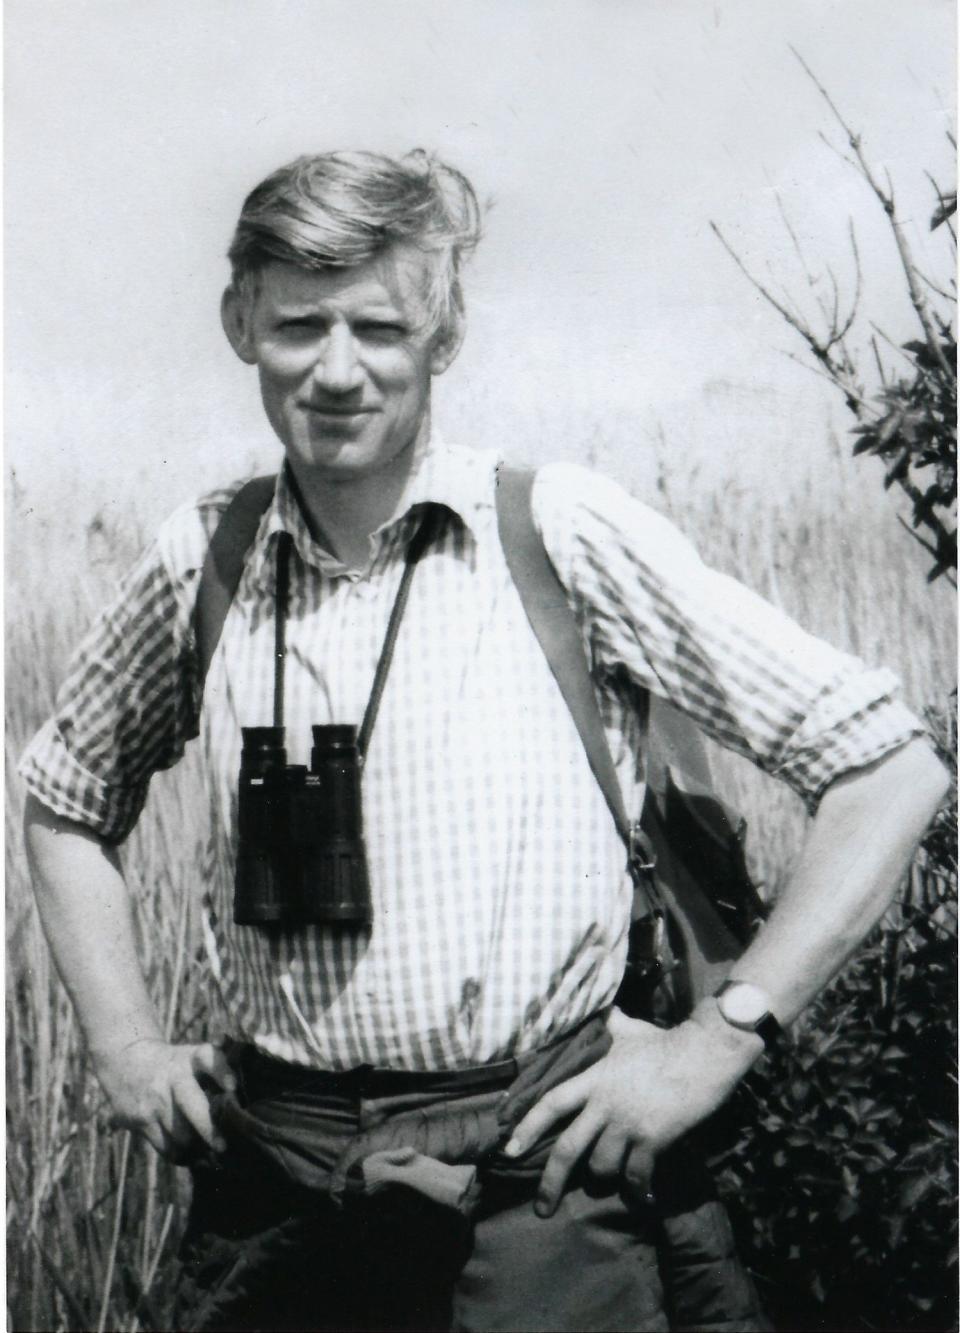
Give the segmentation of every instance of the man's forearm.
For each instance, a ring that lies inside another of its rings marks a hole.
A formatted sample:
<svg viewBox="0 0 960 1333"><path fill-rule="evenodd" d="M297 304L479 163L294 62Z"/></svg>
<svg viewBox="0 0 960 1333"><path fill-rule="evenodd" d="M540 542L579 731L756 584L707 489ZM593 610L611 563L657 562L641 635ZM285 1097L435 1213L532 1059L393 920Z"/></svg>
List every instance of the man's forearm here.
<svg viewBox="0 0 960 1333"><path fill-rule="evenodd" d="M947 787L947 774L925 741L916 740L870 767L838 780L824 795L796 866L769 919L753 943L731 969L731 977L752 981L770 995L772 1011L781 1023L790 1023L834 976L890 904L918 843ZM722 1023L710 1001L698 1007L697 1018ZM744 1042L745 1058L751 1044L756 1038Z"/></svg>
<svg viewBox="0 0 960 1333"><path fill-rule="evenodd" d="M763 930L732 969L732 976L753 982L768 992L775 1017L788 1024L834 975L890 903L915 848L947 786L946 774L925 742L913 742L878 763L836 782L824 797L796 869ZM520 1156L553 1125L570 1120L555 1144L542 1176L537 1207L544 1217L553 1213L574 1164L583 1158L600 1177L622 1173L633 1188L649 1195L655 1155L711 1113L725 1098L764 1048L759 1035L727 1025L713 998L702 999L689 1020L668 1031L612 1013L613 1048L602 1061L546 1094L522 1120L504 1151Z"/></svg>
<svg viewBox="0 0 960 1333"><path fill-rule="evenodd" d="M25 811L25 830L40 918L60 975L69 993L94 1060L103 1052L115 1053L138 1040L163 1036L154 1007L150 1000L137 954L129 894L115 852L82 826L57 817L30 796Z"/></svg>
<svg viewBox="0 0 960 1333"><path fill-rule="evenodd" d="M30 797L25 816L26 835L41 920L59 972L74 1005L90 1051L95 1072L113 1108L113 1124L139 1132L160 1154L183 1161L199 1137L217 1151L224 1146L212 1123L207 1091L213 1084L229 1091L235 1084L223 1052L209 1043L172 1045L165 1040L137 955L130 899L115 852L82 826L59 818Z"/></svg>

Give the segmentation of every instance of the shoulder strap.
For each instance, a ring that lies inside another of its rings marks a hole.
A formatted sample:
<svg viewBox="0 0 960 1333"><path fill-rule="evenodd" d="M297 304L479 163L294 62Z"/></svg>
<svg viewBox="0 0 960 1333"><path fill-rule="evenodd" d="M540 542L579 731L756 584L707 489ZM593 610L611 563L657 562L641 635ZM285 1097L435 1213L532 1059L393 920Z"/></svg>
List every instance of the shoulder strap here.
<svg viewBox="0 0 960 1333"><path fill-rule="evenodd" d="M541 646L579 734L593 772L628 851L633 851L631 827L605 734L580 634L564 589L548 557L533 520L531 502L535 474L529 470L498 465L497 472L497 511L498 529L507 564L530 624Z"/></svg>
<svg viewBox="0 0 960 1333"><path fill-rule="evenodd" d="M261 519L270 503L276 484L276 475L256 477L244 484L233 498L221 517L209 545L200 576L193 617L199 660L199 678L201 690L221 634L226 616L240 580L245 556L254 538Z"/></svg>
<svg viewBox="0 0 960 1333"><path fill-rule="evenodd" d="M594 773L622 834L630 827L603 728L581 638L564 589L548 557L533 520L531 502L535 472L501 465L497 471L497 505L499 534L509 568L525 610L573 718ZM644 691L647 713L645 761L649 788L661 798L680 780L680 790L688 794L715 795L705 743L695 725L674 707Z"/></svg>
<svg viewBox="0 0 960 1333"><path fill-rule="evenodd" d="M707 978L720 979L730 959L737 957L767 910L749 875L743 848L743 821L731 813L715 794L704 740L691 720L661 699L649 695L646 746L647 791L640 828L629 821L608 746L580 633L565 593L532 519L533 472L501 466L497 474L497 512L501 543L520 598L575 723L595 775L622 836L632 852L639 832L645 846L652 846L657 874L650 879L655 898L664 896L681 923L697 993L707 993Z"/></svg>

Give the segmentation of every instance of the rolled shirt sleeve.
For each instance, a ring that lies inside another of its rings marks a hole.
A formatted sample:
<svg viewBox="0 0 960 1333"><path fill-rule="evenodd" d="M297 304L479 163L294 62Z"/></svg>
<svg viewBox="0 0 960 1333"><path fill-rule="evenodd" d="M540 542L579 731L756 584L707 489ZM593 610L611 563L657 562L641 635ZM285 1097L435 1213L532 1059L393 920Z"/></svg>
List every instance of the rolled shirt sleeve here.
<svg viewBox="0 0 960 1333"><path fill-rule="evenodd" d="M107 841L119 842L129 834L141 813L152 773L175 764L188 740L197 735L199 720L199 686L189 610L191 588L196 589L197 562L179 579L172 574L163 551L164 542L158 537L125 578L113 603L102 612L73 656L53 714L30 743L20 760L19 771L29 791L54 813L86 825Z"/></svg>
<svg viewBox="0 0 960 1333"><path fill-rule="evenodd" d="M812 810L837 776L869 764L925 730L917 718L893 697L900 683L890 670L872 668L803 631L794 621L735 580L707 567L688 540L666 519L610 481L574 465L555 464L540 470L534 492L534 513L546 547L587 631L595 672L609 680L625 669L635 683L675 704L714 739L790 785Z"/></svg>

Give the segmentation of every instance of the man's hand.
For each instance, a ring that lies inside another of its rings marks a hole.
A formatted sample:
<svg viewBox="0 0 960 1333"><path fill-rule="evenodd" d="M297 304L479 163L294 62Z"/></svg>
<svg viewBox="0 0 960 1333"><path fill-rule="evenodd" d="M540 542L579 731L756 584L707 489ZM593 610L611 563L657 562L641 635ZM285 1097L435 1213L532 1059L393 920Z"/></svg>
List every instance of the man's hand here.
<svg viewBox="0 0 960 1333"><path fill-rule="evenodd" d="M113 1107L113 1125L140 1133L161 1155L179 1163L188 1159L200 1139L215 1151L223 1151L226 1145L213 1126L206 1089L235 1090L235 1078L222 1051L211 1044L177 1045L146 1037L114 1051L93 1053L95 1072Z"/></svg>
<svg viewBox="0 0 960 1333"><path fill-rule="evenodd" d="M587 1070L548 1092L518 1125L506 1149L508 1156L521 1155L558 1121L580 1112L557 1140L543 1171L535 1208L542 1217L555 1211L572 1168L583 1158L598 1179L621 1177L639 1194L648 1193L655 1155L715 1109L723 1101L763 1047L755 1035L736 1033L702 1010L678 1027L667 1031L639 1020L631 1020L614 1010L609 1024L614 1043L607 1055Z"/></svg>

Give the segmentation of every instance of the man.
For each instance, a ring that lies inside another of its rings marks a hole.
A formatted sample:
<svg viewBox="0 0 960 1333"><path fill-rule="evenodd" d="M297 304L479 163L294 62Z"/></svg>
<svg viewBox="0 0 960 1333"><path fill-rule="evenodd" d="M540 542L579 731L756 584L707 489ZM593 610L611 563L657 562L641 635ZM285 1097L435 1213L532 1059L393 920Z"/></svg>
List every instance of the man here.
<svg viewBox="0 0 960 1333"><path fill-rule="evenodd" d="M636 687L669 699L713 736L791 783L817 812L797 868L766 926L730 972L754 1007L745 1017L711 996L670 1031L610 1011L624 965L632 889L616 828L509 574L495 525L495 458L444 446L430 435L430 382L453 362L465 333L459 264L478 238L476 198L463 176L418 152L400 160L358 153L303 158L271 175L246 200L230 252L233 274L222 303L223 326L236 355L257 369L266 416L284 447L285 465L250 548L204 685L199 678L193 615L203 557L236 486L179 511L162 529L78 654L52 718L24 756L28 833L43 924L118 1123L139 1131L158 1151L194 1163L195 1193L185 1255L199 1301L189 1318L202 1327L667 1328L654 1160L721 1103L765 1047L762 1034L793 1021L883 912L946 783L915 719L890 697L895 681L817 642L734 582L710 572L669 524L604 480L572 466L542 468L532 496L534 519L582 629L624 800L635 815L643 789ZM415 569L363 768L362 793L373 925L306 924L281 930L233 921L240 728L267 723L274 682L279 550L290 549L284 658L287 761L306 763L312 725L359 723L365 712L411 541L429 519L425 551ZM211 855L204 877L204 938L231 1042L169 1046L145 991L115 849L137 820L151 773L173 763L200 730L209 773ZM759 1328L761 1319L733 1278L729 1308L696 1327ZM464 1192L478 1164L480 1192L467 1222Z"/></svg>

